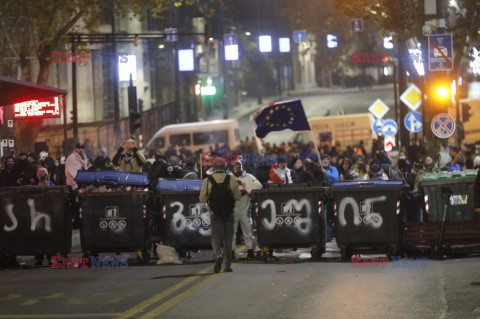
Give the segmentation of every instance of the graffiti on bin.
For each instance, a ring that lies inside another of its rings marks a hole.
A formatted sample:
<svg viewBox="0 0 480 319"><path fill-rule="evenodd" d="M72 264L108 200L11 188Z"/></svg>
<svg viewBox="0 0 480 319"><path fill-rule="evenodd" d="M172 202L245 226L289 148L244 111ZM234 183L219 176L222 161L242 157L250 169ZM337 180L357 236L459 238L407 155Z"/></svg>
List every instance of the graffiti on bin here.
<svg viewBox="0 0 480 319"><path fill-rule="evenodd" d="M281 209L281 213L277 215L275 203L272 199L264 200L260 206L263 210L270 206L270 220L266 217L262 218L262 224L269 232L277 227L291 227L293 224L293 228L297 229L300 234L304 236L308 235L310 233L312 226L312 219L310 218L312 211L310 201L306 199L302 199L299 201L292 199L280 205ZM301 213L303 209L306 213ZM307 217L302 217L303 214Z"/></svg>
<svg viewBox="0 0 480 319"><path fill-rule="evenodd" d="M47 214L41 212L37 212L35 207L35 203L33 198L27 199L27 204L29 208L31 223L30 229L32 232L36 230L41 231L41 230L38 224L42 218L44 220L43 230L47 232L51 232L51 217ZM14 203L8 202L5 207L6 212L8 217L9 217L12 224L9 226L4 224L4 230L7 232L11 232L15 230L18 226L18 221L14 213Z"/></svg>
<svg viewBox="0 0 480 319"><path fill-rule="evenodd" d="M177 211L173 214L171 222L171 229L174 234L178 235L184 232L187 227L192 231L198 230L199 234L203 236L210 236L211 232L210 223L210 216L207 205L206 203L197 203L189 205L187 214L184 215L184 204L178 201L170 203L170 208L178 207Z"/></svg>
<svg viewBox="0 0 480 319"><path fill-rule="evenodd" d="M105 217L99 218L99 226L102 231L122 231L127 227L126 217L120 217L120 211L118 206L105 206Z"/></svg>
<svg viewBox="0 0 480 319"><path fill-rule="evenodd" d="M374 212L373 208L373 204L376 203L386 201L387 197L383 195L378 197L368 198L358 204L356 200L352 197L347 197L343 198L339 205L338 211L339 217L339 222L341 226L346 226L345 211L348 206L352 208L354 217L353 222L355 226L366 225L370 225L375 228L381 227L383 223L383 219L380 213Z"/></svg>

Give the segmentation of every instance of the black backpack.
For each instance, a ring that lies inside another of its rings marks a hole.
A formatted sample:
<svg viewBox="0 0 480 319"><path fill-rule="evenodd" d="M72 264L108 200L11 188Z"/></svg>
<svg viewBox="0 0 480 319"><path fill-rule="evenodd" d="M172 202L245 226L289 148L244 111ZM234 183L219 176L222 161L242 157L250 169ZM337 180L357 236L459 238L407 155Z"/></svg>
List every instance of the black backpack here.
<svg viewBox="0 0 480 319"><path fill-rule="evenodd" d="M208 199L208 205L215 215L225 218L229 217L233 212L235 202L232 191L230 190L229 185L230 175L227 175L222 183L217 183L211 175L207 177L212 184L212 185Z"/></svg>

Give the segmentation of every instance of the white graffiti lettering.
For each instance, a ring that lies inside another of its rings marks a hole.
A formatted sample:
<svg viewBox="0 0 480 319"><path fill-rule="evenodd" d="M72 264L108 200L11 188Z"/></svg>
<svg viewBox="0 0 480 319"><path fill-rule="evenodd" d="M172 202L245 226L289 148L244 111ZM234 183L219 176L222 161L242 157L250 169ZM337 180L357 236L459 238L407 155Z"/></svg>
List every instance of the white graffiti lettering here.
<svg viewBox="0 0 480 319"><path fill-rule="evenodd" d="M5 225L4 228L5 231L10 232L16 229L18 225L18 222L14 214L13 213L13 205L12 203L8 203L6 206L6 209L8 217L10 218L12 222L12 226L9 226Z"/></svg>
<svg viewBox="0 0 480 319"><path fill-rule="evenodd" d="M172 218L171 225L171 229L173 233L177 235L181 234L184 230L187 224L187 221L185 217L182 213L184 208L184 204L178 201L177 201L170 203L170 207L174 208L172 207L178 206L178 209L176 213L174 213Z"/></svg>
<svg viewBox="0 0 480 319"><path fill-rule="evenodd" d="M266 199L260 206L263 210L270 206L270 218L264 217L262 220L262 225L268 230L273 230L277 226L284 226L282 225L290 226L294 223L294 227L301 235L305 236L308 235L311 231L313 224L311 217L312 211L310 202L306 199L302 199L299 201L292 199L285 203L281 203L281 215L277 215L276 211L275 202L270 199ZM301 217L300 212L305 208L305 217Z"/></svg>
<svg viewBox="0 0 480 319"><path fill-rule="evenodd" d="M267 206L270 206L270 210L271 216L270 221L266 218L262 218L262 225L268 230L273 230L275 227L277 221L276 214L276 210L274 201L270 199L266 200L267 201L262 202L261 207L262 209L266 209Z"/></svg>
<svg viewBox="0 0 480 319"><path fill-rule="evenodd" d="M37 224L40 220L40 219L44 218L45 222L45 228L46 232L51 232L51 218L49 215L42 213L37 213L35 210L34 200L30 198L26 201L30 209L31 221L31 231L35 231Z"/></svg>
<svg viewBox="0 0 480 319"><path fill-rule="evenodd" d="M310 202L306 199L302 199L299 201L292 199L285 204L284 209L290 207L290 212L293 213L294 208L296 212L300 212L305 206L306 217L299 219L295 225L295 226L302 235L307 235L310 233L312 226L312 219L310 218L312 211Z"/></svg>
<svg viewBox="0 0 480 319"><path fill-rule="evenodd" d="M359 205L355 199L351 197L344 197L340 203L338 210L339 222L340 226L346 226L347 222L345 218L345 211L348 205L352 208L353 212L353 222L356 227L362 224L369 225L375 228L379 228L383 224L383 220L382 216L378 213L373 211L373 203L385 201L387 198L385 195L366 199Z"/></svg>
<svg viewBox="0 0 480 319"><path fill-rule="evenodd" d="M184 204L178 201L170 203L170 207L178 207L177 211L173 214L171 222L171 228L173 233L177 235L182 234L186 227L194 229L198 229L200 235L205 236L211 236L210 219L210 214L207 207L206 203L198 203L189 205L188 209L190 215L188 216L183 215L184 208L185 208Z"/></svg>
<svg viewBox="0 0 480 319"><path fill-rule="evenodd" d="M45 220L45 226L44 228L46 232L51 232L51 218L48 214L36 212L34 200L30 198L26 200L29 207L29 209L31 220L31 225L30 230L35 231L39 222L42 218ZM12 203L8 203L5 207L8 216L12 222L11 226L4 225L4 230L8 232L14 231L18 226L18 221L13 212L14 205Z"/></svg>

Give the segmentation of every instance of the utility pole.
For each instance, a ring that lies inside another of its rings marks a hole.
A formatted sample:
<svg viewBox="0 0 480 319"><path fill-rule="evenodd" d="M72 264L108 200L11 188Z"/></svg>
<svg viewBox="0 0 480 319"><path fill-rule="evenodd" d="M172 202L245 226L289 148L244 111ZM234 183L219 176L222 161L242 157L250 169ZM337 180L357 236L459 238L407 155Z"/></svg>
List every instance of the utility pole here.
<svg viewBox="0 0 480 319"><path fill-rule="evenodd" d="M77 143L78 141L78 111L77 88L77 63L71 63L72 69L72 113L73 137ZM76 48L75 35L71 35L71 52L73 57L76 52ZM66 108L66 104L64 107Z"/></svg>
<svg viewBox="0 0 480 319"><path fill-rule="evenodd" d="M120 119L119 91L119 77L117 49L116 39L115 22L115 16L112 10L112 49L113 69L113 88L114 110L114 123L115 141L115 145L120 145L120 139L122 138L120 130L121 130Z"/></svg>

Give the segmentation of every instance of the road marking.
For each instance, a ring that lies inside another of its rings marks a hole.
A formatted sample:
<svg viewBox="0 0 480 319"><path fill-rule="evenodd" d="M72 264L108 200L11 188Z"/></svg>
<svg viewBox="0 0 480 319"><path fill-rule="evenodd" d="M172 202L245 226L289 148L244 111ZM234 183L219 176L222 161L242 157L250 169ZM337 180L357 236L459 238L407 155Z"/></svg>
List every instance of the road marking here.
<svg viewBox="0 0 480 319"><path fill-rule="evenodd" d="M19 319L26 318L34 318L32 319L39 318L73 318L98 317L102 317L115 316L121 314L119 313L84 313L82 314L33 314L11 315L0 315L0 318L7 318L14 319L21 318Z"/></svg>
<svg viewBox="0 0 480 319"><path fill-rule="evenodd" d="M34 304L40 301L37 299L29 299L31 300L27 300L26 302L20 304L20 305L25 306L29 306Z"/></svg>
<svg viewBox="0 0 480 319"><path fill-rule="evenodd" d="M168 310L174 306L188 297L202 288L218 277L219 276L211 275L205 279L183 292L167 301L151 311L140 317L140 319L149 319L154 318ZM233 264L231 268L235 267Z"/></svg>
<svg viewBox="0 0 480 319"><path fill-rule="evenodd" d="M10 300L17 299L21 297L21 295L15 294L10 294L9 296L1 299L2 300Z"/></svg>
<svg viewBox="0 0 480 319"><path fill-rule="evenodd" d="M44 298L47 299L54 299L58 298L66 293L57 293L50 295Z"/></svg>
<svg viewBox="0 0 480 319"><path fill-rule="evenodd" d="M165 298L169 295L180 289L195 280L199 276L211 271L213 269L213 265L206 268L201 270L195 274L187 278L175 285L165 290L158 294L151 297L145 301L137 305L123 313L114 319L125 319L130 317L142 311L151 306L155 303ZM244 250L246 246L242 246L237 248L235 252L237 253ZM215 277L214 275L212 279L208 278L201 282L207 281L207 283ZM188 290L178 296L190 291ZM188 295L184 297L185 299ZM167 303L171 302L169 300ZM164 306L162 304L160 307ZM179 302L177 301L175 304Z"/></svg>
<svg viewBox="0 0 480 319"><path fill-rule="evenodd" d="M187 278L175 285L148 299L127 311L122 314L118 317L115 318L120 319L128 318L142 311L148 307L161 300L165 298L169 295L180 289L191 282L195 280L198 276L206 273L212 270L213 265L201 270L195 274Z"/></svg>

